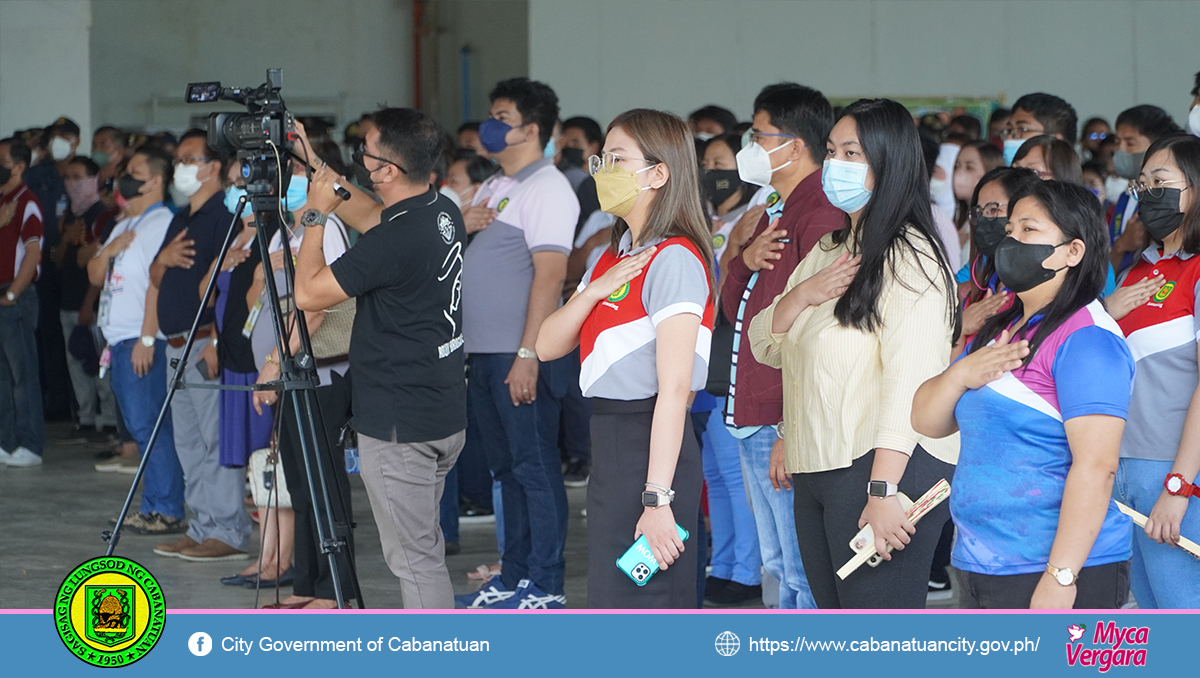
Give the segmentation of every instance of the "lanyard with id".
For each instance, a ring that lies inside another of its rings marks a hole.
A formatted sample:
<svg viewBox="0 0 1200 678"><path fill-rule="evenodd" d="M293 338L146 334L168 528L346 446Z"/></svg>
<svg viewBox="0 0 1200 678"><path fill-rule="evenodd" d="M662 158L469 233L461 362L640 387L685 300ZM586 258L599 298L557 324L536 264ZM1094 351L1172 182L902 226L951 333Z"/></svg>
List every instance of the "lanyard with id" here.
<svg viewBox="0 0 1200 678"><path fill-rule="evenodd" d="M97 326L102 328L108 325L114 293L114 288L123 289L123 282L120 275L116 276L116 282L114 282L114 271L117 260L126 254L123 250L110 260L106 274L105 283L100 296L99 307L97 318ZM124 232L136 232L137 227L148 215L159 209L166 209L164 203L160 202L151 206L136 219Z"/></svg>
<svg viewBox="0 0 1200 678"><path fill-rule="evenodd" d="M243 338L250 339L264 306L267 292L265 284L263 289L260 293L254 304L251 308L242 329ZM293 246L293 241L301 241L303 229L301 229L301 235L297 235L285 227L287 231L288 245L289 251ZM278 289L282 287L280 283L286 283L286 280L281 280L277 277L276 281ZM293 268L296 263L296 255L292 253ZM270 261L263 263L264 269L270 265ZM275 275L274 270L271 275ZM294 246L298 248L299 244Z"/></svg>

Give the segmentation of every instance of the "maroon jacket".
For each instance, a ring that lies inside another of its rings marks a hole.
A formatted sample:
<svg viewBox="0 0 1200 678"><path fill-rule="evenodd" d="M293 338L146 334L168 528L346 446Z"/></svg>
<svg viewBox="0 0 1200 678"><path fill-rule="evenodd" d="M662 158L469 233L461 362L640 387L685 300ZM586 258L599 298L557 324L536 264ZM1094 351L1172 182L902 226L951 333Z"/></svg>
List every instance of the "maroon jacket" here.
<svg viewBox="0 0 1200 678"><path fill-rule="evenodd" d="M846 214L831 205L823 191L820 171L816 171L804 179L789 196L780 217L779 228L786 231L790 242L780 253L783 257L775 262L772 270L762 270L748 300L744 314L738 359L734 417L736 426L776 425L782 420L782 371L760 364L753 356L746 333L753 317L767 307L784 291L788 279L803 257L827 234L844 227ZM741 299L753 273L746 265L740 255L729 261L727 277L721 290L721 310L734 324ZM752 236L751 241L767 228L767 219L765 213Z"/></svg>

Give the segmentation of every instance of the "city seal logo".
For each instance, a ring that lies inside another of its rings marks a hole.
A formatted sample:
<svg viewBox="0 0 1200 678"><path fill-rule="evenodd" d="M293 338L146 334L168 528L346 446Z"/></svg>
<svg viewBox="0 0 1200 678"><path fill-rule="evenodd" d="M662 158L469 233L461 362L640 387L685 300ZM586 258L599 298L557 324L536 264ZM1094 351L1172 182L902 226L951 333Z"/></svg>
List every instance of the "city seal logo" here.
<svg viewBox="0 0 1200 678"><path fill-rule="evenodd" d="M452 218L446 212L441 212L438 216L437 223L439 232L442 238L447 245L451 244L454 238L454 226Z"/></svg>
<svg viewBox="0 0 1200 678"><path fill-rule="evenodd" d="M1176 284L1173 280L1164 284L1153 297L1152 301L1160 304L1165 301L1175 288Z"/></svg>
<svg viewBox="0 0 1200 678"><path fill-rule="evenodd" d="M620 287L607 297L608 302L618 302L625 298L628 294L630 289L630 284L627 282Z"/></svg>
<svg viewBox="0 0 1200 678"><path fill-rule="evenodd" d="M769 208L773 207L780 201L781 197L778 192L773 192L768 195L765 205Z"/></svg>
<svg viewBox="0 0 1200 678"><path fill-rule="evenodd" d="M509 198L503 198L499 203L496 209L497 213L501 212L505 209L509 202Z"/></svg>
<svg viewBox="0 0 1200 678"><path fill-rule="evenodd" d="M726 240L726 236L720 233L713 235L712 240L713 245L714 249L719 249L725 244Z"/></svg>
<svg viewBox="0 0 1200 678"><path fill-rule="evenodd" d="M134 561L122 557L108 556L90 560L76 567L64 580L58 591L54 604L55 625L61 640L70 652L83 661L97 667L113 667L129 665L141 659L153 648L162 635L165 625L166 607L162 589L149 571Z"/></svg>

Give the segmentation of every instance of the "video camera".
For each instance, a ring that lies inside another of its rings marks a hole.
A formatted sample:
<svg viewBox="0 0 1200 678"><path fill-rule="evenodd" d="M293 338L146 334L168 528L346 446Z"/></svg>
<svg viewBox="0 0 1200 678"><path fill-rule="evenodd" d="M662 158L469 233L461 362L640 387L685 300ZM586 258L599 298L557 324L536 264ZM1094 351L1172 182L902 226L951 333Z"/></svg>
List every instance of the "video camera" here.
<svg viewBox="0 0 1200 678"><path fill-rule="evenodd" d="M210 103L223 100L243 104L247 109L247 113L212 113L208 121L208 145L221 153L236 152L247 192L257 210L262 208L262 202L256 198L278 199L286 189L291 177L290 171L280 172L280 166L287 168L291 150L297 137L294 114L288 111L280 94L282 83L282 69L267 69L267 82L255 88L222 87L221 82L188 83L185 99L187 103Z"/></svg>

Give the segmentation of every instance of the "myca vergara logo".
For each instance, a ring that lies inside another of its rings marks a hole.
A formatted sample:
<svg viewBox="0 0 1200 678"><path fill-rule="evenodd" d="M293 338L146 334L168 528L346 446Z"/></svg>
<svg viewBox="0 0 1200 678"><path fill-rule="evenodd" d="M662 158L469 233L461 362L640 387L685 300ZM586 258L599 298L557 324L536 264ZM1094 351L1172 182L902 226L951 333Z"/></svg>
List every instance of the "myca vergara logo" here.
<svg viewBox="0 0 1200 678"><path fill-rule="evenodd" d="M1086 629L1084 625L1076 624L1068 627L1069 639L1066 647L1068 666L1094 666L1100 673L1106 673L1111 667L1137 666L1146 667L1149 627L1119 627L1112 621L1106 623L1099 622L1095 625L1090 648L1085 648L1083 642L1077 642L1084 637Z"/></svg>
<svg viewBox="0 0 1200 678"><path fill-rule="evenodd" d="M90 560L76 567L63 581L54 602L55 626L64 645L81 660L98 667L112 667L128 665L140 660L155 646L164 631L166 606L162 589L149 571L136 562L122 557L106 556Z"/></svg>

